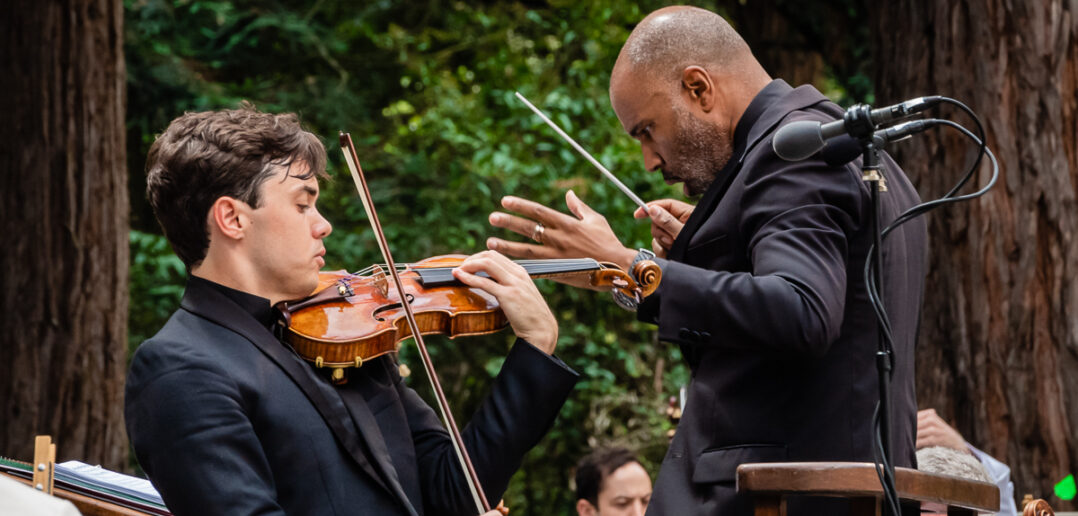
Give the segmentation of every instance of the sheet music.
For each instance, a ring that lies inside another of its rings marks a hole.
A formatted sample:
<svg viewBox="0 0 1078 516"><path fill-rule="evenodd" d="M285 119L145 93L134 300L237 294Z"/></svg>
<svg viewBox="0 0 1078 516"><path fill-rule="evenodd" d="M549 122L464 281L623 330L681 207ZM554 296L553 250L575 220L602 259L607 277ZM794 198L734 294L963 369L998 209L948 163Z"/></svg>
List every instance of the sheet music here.
<svg viewBox="0 0 1078 516"><path fill-rule="evenodd" d="M130 496L162 505L165 503L149 480L122 474L97 466L93 466L77 461L69 461L55 465L56 479L73 479L99 487L114 490Z"/></svg>

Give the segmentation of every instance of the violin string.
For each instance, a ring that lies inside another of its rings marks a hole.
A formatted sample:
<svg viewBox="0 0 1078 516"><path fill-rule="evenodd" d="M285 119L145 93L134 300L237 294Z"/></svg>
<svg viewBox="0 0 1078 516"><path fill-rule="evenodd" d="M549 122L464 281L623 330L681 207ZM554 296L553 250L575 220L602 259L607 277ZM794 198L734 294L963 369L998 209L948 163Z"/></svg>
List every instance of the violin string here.
<svg viewBox="0 0 1078 516"><path fill-rule="evenodd" d="M531 274L554 274L564 272L572 272L584 270L598 269L602 267L596 260L584 258L585 259L562 259L540 260L518 260L515 262L522 266ZM423 270L432 274L447 274L455 267L424 267Z"/></svg>
<svg viewBox="0 0 1078 516"><path fill-rule="evenodd" d="M604 267L595 260L588 258L581 258L577 259L550 259L528 260L515 260L515 262L525 268L530 274L540 275L598 269ZM381 271L385 269L385 264L373 264L363 269L349 274L347 281L348 286L353 286L372 277L374 271ZM439 275L449 275L454 267L447 266L443 267L422 267L425 273ZM396 264L397 270L406 270L414 264Z"/></svg>
<svg viewBox="0 0 1078 516"><path fill-rule="evenodd" d="M373 264L369 266L356 272L350 273L351 276L365 276L371 273L377 269L384 270L386 266L385 264ZM396 267L399 270L405 270L410 264L397 264Z"/></svg>

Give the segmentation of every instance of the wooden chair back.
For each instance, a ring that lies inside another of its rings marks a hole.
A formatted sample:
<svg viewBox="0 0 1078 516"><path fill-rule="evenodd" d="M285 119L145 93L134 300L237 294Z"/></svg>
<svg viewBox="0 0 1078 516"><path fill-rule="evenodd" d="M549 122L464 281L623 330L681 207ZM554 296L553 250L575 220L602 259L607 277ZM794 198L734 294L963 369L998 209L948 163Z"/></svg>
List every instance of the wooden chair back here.
<svg viewBox="0 0 1078 516"><path fill-rule="evenodd" d="M786 497L791 495L839 497L851 499L853 516L876 516L880 514L883 491L874 465L870 463L836 462L809 462L805 463L765 463L743 464L737 468L737 491L751 494L754 498L755 516L786 516ZM955 516L972 516L980 512L996 513L999 509L999 489L993 484L904 468L895 468L896 489L901 500L921 502L923 509Z"/></svg>

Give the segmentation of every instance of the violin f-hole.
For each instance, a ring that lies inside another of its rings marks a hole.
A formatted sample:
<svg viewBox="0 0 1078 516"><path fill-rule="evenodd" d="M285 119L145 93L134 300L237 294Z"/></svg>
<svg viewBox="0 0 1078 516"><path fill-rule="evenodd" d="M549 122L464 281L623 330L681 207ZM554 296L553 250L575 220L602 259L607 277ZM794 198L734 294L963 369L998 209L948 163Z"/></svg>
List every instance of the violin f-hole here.
<svg viewBox="0 0 1078 516"><path fill-rule="evenodd" d="M381 314L387 311L394 310L402 308L402 304L398 302L380 307L373 312L372 315L377 321L382 322L386 320L379 314ZM409 305L414 304L414 295L407 292L405 298Z"/></svg>

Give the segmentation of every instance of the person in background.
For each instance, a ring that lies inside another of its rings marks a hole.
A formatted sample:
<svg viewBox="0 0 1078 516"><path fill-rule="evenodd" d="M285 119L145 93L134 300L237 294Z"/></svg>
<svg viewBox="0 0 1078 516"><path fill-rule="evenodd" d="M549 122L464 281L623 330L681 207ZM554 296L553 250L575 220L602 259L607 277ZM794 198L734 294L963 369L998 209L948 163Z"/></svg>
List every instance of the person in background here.
<svg viewBox="0 0 1078 516"><path fill-rule="evenodd" d="M618 447L596 450L581 459L576 468L575 480L577 497L576 508L578 516L643 516L651 497L652 487L650 476L633 453L627 449Z"/></svg>
<svg viewBox="0 0 1078 516"><path fill-rule="evenodd" d="M917 423L916 444L919 468L928 471L926 461L933 458L932 450L940 447L973 457L980 463L990 482L995 483L1000 489L1000 510L997 514L1001 516L1015 516L1017 511L1014 495L1014 485L1010 478L1010 468L1005 464L969 444L958 431L949 425L936 413L935 409L924 409L917 412Z"/></svg>

